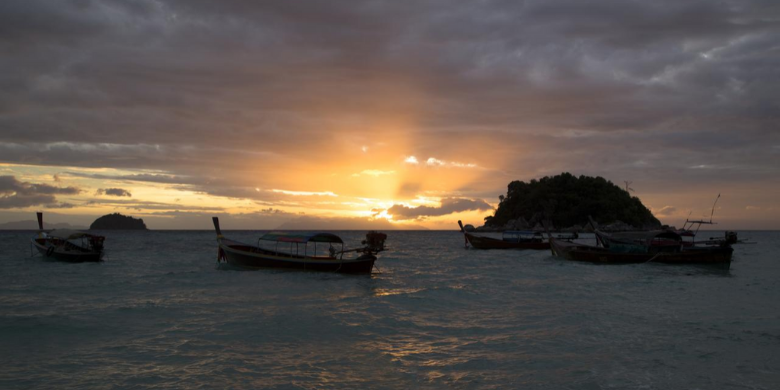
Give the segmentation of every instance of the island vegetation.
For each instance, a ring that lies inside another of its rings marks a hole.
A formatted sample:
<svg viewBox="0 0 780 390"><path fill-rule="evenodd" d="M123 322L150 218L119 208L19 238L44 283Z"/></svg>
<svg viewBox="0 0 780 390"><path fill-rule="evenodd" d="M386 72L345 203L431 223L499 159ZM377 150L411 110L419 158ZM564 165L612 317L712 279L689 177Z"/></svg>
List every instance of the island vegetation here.
<svg viewBox="0 0 780 390"><path fill-rule="evenodd" d="M540 226L541 221L550 220L555 228L562 229L578 230L587 225L589 215L600 224L613 224L620 225L617 230L661 228L661 224L636 196L632 196L626 190L601 177L575 176L569 173L563 173L555 176L531 180L527 183L522 181L512 181L508 186L507 194L499 196L500 203L493 216L486 216L484 230L526 229Z"/></svg>
<svg viewBox="0 0 780 390"><path fill-rule="evenodd" d="M97 219L91 224L90 229L97 230L148 230L142 219L137 219L130 216L126 216L119 213L114 213L112 214L105 215Z"/></svg>

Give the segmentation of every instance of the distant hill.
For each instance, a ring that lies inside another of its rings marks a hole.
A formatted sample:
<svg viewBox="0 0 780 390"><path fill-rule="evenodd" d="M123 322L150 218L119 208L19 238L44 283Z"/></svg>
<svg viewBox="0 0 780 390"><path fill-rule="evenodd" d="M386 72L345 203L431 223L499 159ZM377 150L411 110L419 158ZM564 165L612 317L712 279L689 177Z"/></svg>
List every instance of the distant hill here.
<svg viewBox="0 0 780 390"><path fill-rule="evenodd" d="M0 224L0 230L38 230L38 226L37 221L31 220L26 220L22 221L9 222ZM53 229L61 229L82 230L86 230L87 228L83 226L73 225L66 223L48 223L44 221L44 229L48 230Z"/></svg>
<svg viewBox="0 0 780 390"><path fill-rule="evenodd" d="M640 229L660 228L661 224L637 197L633 197L622 188L601 177L575 176L569 173L564 173L555 176L532 180L527 183L520 181L512 181L508 186L507 195L499 197L500 203L494 215L485 218L485 229L509 229L533 227L548 217L556 228L568 228L576 225L586 226L590 214L598 224L612 224L618 222Z"/></svg>
<svg viewBox="0 0 780 390"><path fill-rule="evenodd" d="M117 213L105 215L96 220L91 224L90 229L95 230L148 230L142 219L137 219L130 216L127 216Z"/></svg>

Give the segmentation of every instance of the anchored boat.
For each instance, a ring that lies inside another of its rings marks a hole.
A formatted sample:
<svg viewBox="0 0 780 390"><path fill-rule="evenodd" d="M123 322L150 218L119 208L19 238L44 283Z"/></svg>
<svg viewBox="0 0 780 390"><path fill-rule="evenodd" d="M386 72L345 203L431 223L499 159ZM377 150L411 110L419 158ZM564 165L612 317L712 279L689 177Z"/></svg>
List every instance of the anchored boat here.
<svg viewBox="0 0 780 390"><path fill-rule="evenodd" d="M259 237L257 245L246 244L225 238L222 234L217 217L212 217L219 245L217 262L225 262L233 266L250 269L267 268L293 269L311 271L320 271L359 274L368 274L372 272L378 253L385 250L386 234L370 231L363 242L364 247L345 250L343 240L336 235L329 233L285 232L272 232ZM358 257L344 258L345 253L354 253ZM339 246L338 250L334 245Z"/></svg>
<svg viewBox="0 0 780 390"><path fill-rule="evenodd" d="M32 238L31 245L47 258L52 260L75 263L86 262L97 262L102 261L104 252L104 244L105 237L91 234L81 231L62 229L48 231L44 231L43 226L42 213L38 212L37 214L39 229L38 235Z"/></svg>
<svg viewBox="0 0 780 390"><path fill-rule="evenodd" d="M679 234L669 231L634 232L607 234L597 230L596 235L601 246L596 246L564 241L550 237L552 254L569 260L599 263L618 264L654 262L674 264L702 264L715 265L728 269L732 260L733 248L727 244L715 246L686 246Z"/></svg>
<svg viewBox="0 0 780 390"><path fill-rule="evenodd" d="M540 232L528 231L506 231L502 233L502 239L499 239L471 234L465 231L462 221L458 220L458 224L464 236L465 242L465 246L471 245L474 249L530 249L543 250L550 249L550 243ZM569 236L558 236L559 239L566 239L568 240L577 238L576 233Z"/></svg>

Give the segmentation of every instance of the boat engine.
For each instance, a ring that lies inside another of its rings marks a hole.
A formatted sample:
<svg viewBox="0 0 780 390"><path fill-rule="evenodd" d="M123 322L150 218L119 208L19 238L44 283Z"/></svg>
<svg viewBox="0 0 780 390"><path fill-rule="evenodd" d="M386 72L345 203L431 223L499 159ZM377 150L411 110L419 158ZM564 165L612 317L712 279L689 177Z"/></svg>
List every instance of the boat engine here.
<svg viewBox="0 0 780 390"><path fill-rule="evenodd" d="M89 241L91 248L97 251L102 251L103 249L105 237L99 236L89 236Z"/></svg>
<svg viewBox="0 0 780 390"><path fill-rule="evenodd" d="M362 244L366 246L365 251L369 253L377 253L381 251L385 250L384 242L388 238L386 234L375 231L369 231L366 235L366 239L362 241Z"/></svg>
<svg viewBox="0 0 780 390"><path fill-rule="evenodd" d="M733 244L737 243L738 239L737 233L733 231L727 231L725 234L725 243L730 245Z"/></svg>

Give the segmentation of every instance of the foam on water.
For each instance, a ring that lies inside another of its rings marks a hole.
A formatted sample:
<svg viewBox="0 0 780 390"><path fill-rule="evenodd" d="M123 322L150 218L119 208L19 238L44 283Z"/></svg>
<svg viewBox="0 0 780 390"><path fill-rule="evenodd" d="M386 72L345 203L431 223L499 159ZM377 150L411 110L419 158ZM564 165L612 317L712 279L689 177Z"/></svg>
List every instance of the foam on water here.
<svg viewBox="0 0 780 390"><path fill-rule="evenodd" d="M377 264L382 273L371 277L269 270L245 272L215 268L216 248L213 232L107 232L108 261L100 264L62 264L29 257L29 232L0 232L0 389L47 388L334 388L413 388L688 389L738 388L775 389L780 377L780 232L742 232L760 244L736 246L731 271L659 264L609 266L570 262L551 257L549 251L464 251L462 236L456 232L389 232L389 251L382 253ZM260 232L226 232L227 237L253 242ZM349 246L358 245L362 232L340 232Z"/></svg>

